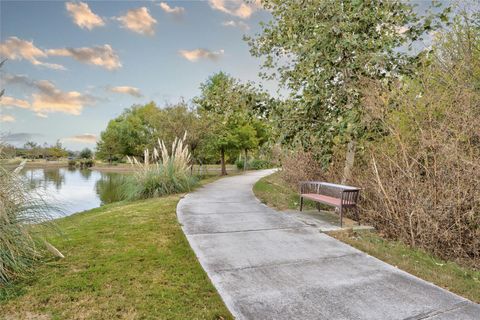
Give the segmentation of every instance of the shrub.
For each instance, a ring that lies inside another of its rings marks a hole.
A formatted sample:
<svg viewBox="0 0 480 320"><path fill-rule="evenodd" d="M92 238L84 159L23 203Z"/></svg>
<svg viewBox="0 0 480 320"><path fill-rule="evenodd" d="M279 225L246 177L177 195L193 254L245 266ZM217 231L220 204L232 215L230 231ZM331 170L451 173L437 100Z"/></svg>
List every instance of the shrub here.
<svg viewBox="0 0 480 320"><path fill-rule="evenodd" d="M185 144L185 135L183 139L176 139L172 145L172 151L170 156L163 141L158 140L158 144L160 152L154 147L151 158L149 151L145 149L144 156L144 162L140 163L136 158L129 158L129 162L134 166L135 170L134 174L126 178L126 181L123 186L123 195L124 199L129 200L142 199L161 196L169 194L184 192L190 191L197 182L197 178L191 175L190 170L190 154Z"/></svg>
<svg viewBox="0 0 480 320"><path fill-rule="evenodd" d="M254 159L247 163L248 168L254 170L258 170L270 168L271 166L270 162L266 160Z"/></svg>
<svg viewBox="0 0 480 320"><path fill-rule="evenodd" d="M244 169L244 160L242 159L237 159L235 162L235 164L237 168L237 169L242 170Z"/></svg>
<svg viewBox="0 0 480 320"><path fill-rule="evenodd" d="M273 166L272 165L269 161L265 160L257 159L253 159L247 162L247 169L254 170L258 170L271 168ZM237 159L235 163L237 167L240 171L244 169L244 160L242 159Z"/></svg>
<svg viewBox="0 0 480 320"><path fill-rule="evenodd" d="M94 166L95 162L93 159L87 159L82 161L82 167L89 168Z"/></svg>
<svg viewBox="0 0 480 320"><path fill-rule="evenodd" d="M75 167L77 164L76 160L69 160L68 162L68 166L71 167Z"/></svg>
<svg viewBox="0 0 480 320"><path fill-rule="evenodd" d="M80 150L79 156L80 158L85 159L91 159L93 156L93 151L88 148L84 148L81 152Z"/></svg>
<svg viewBox="0 0 480 320"><path fill-rule="evenodd" d="M311 153L300 150L295 150L297 151L292 151L285 155L282 160L282 169L281 173L282 179L288 183L292 188L297 189L300 181L317 180L322 180L325 175L320 165L316 160Z"/></svg>
<svg viewBox="0 0 480 320"><path fill-rule="evenodd" d="M417 77L404 81L393 90L384 88L381 84L369 84L364 104L373 122L380 122L388 134L366 145L365 158L356 166L353 183L363 187L361 207L363 217L388 237L402 240L410 245L423 248L443 258L455 259L480 268L480 136L478 128L480 97L480 48L468 43L479 43L480 32L458 24L448 33L441 36L441 43L434 46L435 52L418 71Z"/></svg>
<svg viewBox="0 0 480 320"><path fill-rule="evenodd" d="M30 268L33 262L40 258L43 252L39 249L44 245L39 245L39 239L35 235L33 231L32 225L36 223L42 222L48 219L48 207L39 195L32 190L24 179L19 173L25 162L23 162L16 170L10 171L0 166L0 285L5 284L16 278L23 276ZM37 231L41 226L36 226Z"/></svg>

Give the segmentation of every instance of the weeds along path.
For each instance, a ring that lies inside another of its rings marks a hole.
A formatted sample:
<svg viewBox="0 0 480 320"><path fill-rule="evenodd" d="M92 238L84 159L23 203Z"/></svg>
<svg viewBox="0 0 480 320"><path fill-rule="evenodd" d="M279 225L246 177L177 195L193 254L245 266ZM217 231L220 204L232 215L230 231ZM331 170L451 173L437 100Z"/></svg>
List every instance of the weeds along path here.
<svg viewBox="0 0 480 320"><path fill-rule="evenodd" d="M277 212L260 203L253 194L252 187L257 180L273 172L271 169L221 179L187 195L177 206L177 215L190 244L203 267L233 315L238 319L433 319L478 319L480 306L430 283L426 282L351 247L291 217Z"/></svg>

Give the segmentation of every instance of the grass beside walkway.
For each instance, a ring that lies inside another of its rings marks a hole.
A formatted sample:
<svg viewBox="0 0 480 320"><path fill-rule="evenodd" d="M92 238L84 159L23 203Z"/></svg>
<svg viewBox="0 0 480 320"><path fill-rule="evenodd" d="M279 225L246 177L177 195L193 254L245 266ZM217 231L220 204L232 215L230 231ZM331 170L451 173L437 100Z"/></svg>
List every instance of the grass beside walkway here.
<svg viewBox="0 0 480 320"><path fill-rule="evenodd" d="M341 231L328 233L333 237L369 254L427 281L431 282L450 291L467 298L475 302L480 303L480 271L463 267L453 262L444 261L429 254L421 250L412 248L400 242L386 239L375 233L371 232L366 232L358 233ZM281 178L279 173L275 173L260 180L255 184L253 189L256 196L264 203L272 207L280 210L293 209L298 209L298 203L299 199L297 191L286 185Z"/></svg>
<svg viewBox="0 0 480 320"><path fill-rule="evenodd" d="M231 319L232 317L194 255L176 219L176 206L181 196L174 195L166 197L128 203L112 204L57 220L58 227L64 234L52 234L48 240L67 256L61 260L52 260L40 265L31 276L7 288L0 289L0 313L2 319L221 319Z"/></svg>

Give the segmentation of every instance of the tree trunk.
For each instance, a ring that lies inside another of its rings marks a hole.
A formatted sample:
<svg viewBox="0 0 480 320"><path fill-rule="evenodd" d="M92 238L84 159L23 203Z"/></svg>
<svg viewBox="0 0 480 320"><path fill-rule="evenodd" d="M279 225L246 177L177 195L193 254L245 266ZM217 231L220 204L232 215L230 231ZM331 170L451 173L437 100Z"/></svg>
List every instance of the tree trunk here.
<svg viewBox="0 0 480 320"><path fill-rule="evenodd" d="M248 170L247 169L247 163L248 155L248 151L249 150L245 149L245 153L244 166L244 171Z"/></svg>
<svg viewBox="0 0 480 320"><path fill-rule="evenodd" d="M355 155L356 149L356 141L352 139L353 140L350 140L347 146L347 150L346 155L344 170L342 180L342 184L346 184L351 178L351 174L354 164Z"/></svg>
<svg viewBox="0 0 480 320"><path fill-rule="evenodd" d="M225 151L222 147L221 152L221 174L222 176L227 175L227 173L225 163Z"/></svg>

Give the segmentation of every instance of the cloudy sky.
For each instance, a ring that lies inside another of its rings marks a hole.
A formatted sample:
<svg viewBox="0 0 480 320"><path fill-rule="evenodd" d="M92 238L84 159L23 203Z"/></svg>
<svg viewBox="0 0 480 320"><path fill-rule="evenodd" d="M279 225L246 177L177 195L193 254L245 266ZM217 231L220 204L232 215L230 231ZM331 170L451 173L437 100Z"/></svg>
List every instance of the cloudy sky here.
<svg viewBox="0 0 480 320"><path fill-rule="evenodd" d="M0 57L8 59L1 69L1 86L6 92L0 103L0 134L6 135L10 143L21 145L27 140L52 143L59 139L69 148L76 150L86 147L94 147L96 138L111 119L133 104L155 101L160 105L177 102L182 98L188 101L199 93L199 84L215 72L222 70L240 79L258 81L259 61L251 57L241 36L259 31L258 22L269 20L269 14L253 4L246 4L239 0L171 1L96 1L75 2L53 1L8 1L0 0ZM267 88L274 91L276 86L272 83L263 83Z"/></svg>

